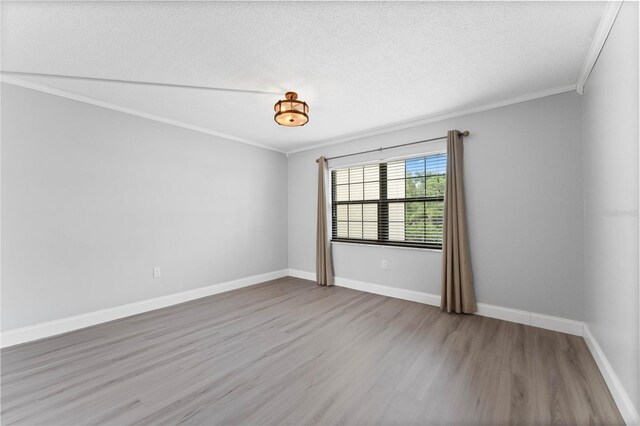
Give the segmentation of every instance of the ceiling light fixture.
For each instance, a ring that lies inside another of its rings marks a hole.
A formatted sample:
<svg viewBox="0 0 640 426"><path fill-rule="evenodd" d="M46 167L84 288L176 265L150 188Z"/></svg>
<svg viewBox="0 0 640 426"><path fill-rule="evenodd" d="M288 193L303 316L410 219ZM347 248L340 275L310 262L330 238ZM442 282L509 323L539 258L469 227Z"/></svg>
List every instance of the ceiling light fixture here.
<svg viewBox="0 0 640 426"><path fill-rule="evenodd" d="M275 113L274 120L280 125L292 127L303 126L310 120L308 114L309 108L306 102L297 100L298 95L294 92L287 92L285 95L286 100L279 100L274 106Z"/></svg>

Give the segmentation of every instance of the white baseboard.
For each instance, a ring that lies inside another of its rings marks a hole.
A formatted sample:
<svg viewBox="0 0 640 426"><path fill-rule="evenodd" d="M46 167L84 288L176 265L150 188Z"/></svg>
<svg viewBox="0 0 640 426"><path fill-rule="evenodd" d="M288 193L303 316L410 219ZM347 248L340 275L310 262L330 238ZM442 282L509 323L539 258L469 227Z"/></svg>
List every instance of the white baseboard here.
<svg viewBox="0 0 640 426"><path fill-rule="evenodd" d="M526 325L531 325L531 314L530 312L488 304L482 303L477 303L478 310L475 314L482 316L493 318Z"/></svg>
<svg viewBox="0 0 640 426"><path fill-rule="evenodd" d="M345 278L335 277L335 285L338 286L395 298L417 302L437 306L440 304L440 297L426 293L403 289L368 283ZM291 276L308 280L315 281L316 277L314 273L300 270L290 269L288 274Z"/></svg>
<svg viewBox="0 0 640 426"><path fill-rule="evenodd" d="M520 310L482 303L478 303L478 315L489 317L551 330L581 336L583 335L583 322ZM427 293L375 284L339 277L335 277L335 285L352 289L435 306L440 306L441 296ZM289 269L289 276L315 281L315 273L299 270Z"/></svg>
<svg viewBox="0 0 640 426"><path fill-rule="evenodd" d="M316 280L316 276L315 273L299 270L293 269L289 269L289 276L314 281Z"/></svg>
<svg viewBox="0 0 640 426"><path fill-rule="evenodd" d="M535 313L531 313L531 326L547 329L560 332L579 336L583 336L584 332L584 323L581 321L572 320L558 317Z"/></svg>
<svg viewBox="0 0 640 426"><path fill-rule="evenodd" d="M427 293L403 289L381 285L368 283L345 278L335 277L335 285L360 291L372 293L389 297L411 301L436 306L440 306L440 296Z"/></svg>
<svg viewBox="0 0 640 426"><path fill-rule="evenodd" d="M164 296L105 309L16 329L5 331L0 334L0 347L6 347L53 336L110 321L162 308L236 289L287 276L289 269L283 269L204 287Z"/></svg>
<svg viewBox="0 0 640 426"><path fill-rule="evenodd" d="M626 424L629 425L636 425L640 424L640 415L634 406L630 398L597 341L590 331L586 323L584 326L584 338L587 345L590 350L593 357L596 362L603 377Z"/></svg>

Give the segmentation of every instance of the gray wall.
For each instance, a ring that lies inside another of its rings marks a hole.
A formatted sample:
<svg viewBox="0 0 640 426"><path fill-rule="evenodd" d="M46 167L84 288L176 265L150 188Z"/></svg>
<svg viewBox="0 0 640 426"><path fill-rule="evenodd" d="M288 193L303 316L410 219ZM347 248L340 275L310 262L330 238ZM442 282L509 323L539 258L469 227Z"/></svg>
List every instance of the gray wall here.
<svg viewBox="0 0 640 426"><path fill-rule="evenodd" d="M584 145L585 296L586 304L585 317L587 324L636 407L640 411L639 369L640 359L639 345L638 242L639 175L638 92L638 2L624 2L611 32L586 85L582 101Z"/></svg>
<svg viewBox="0 0 640 426"><path fill-rule="evenodd" d="M9 85L2 84L2 201L2 243L1 308L2 331L277 270L287 268L287 196L286 191L287 161L283 154L237 143L98 107ZM152 279L152 269L155 265L162 268L162 278Z"/></svg>
<svg viewBox="0 0 640 426"><path fill-rule="evenodd" d="M584 319L583 266L583 231L582 156L580 98L575 91L391 133L289 155L289 268L315 272L316 168L315 159L321 155L332 156L444 135L448 129L470 130L471 135L465 142L465 177L472 258L478 301L486 303L579 320ZM440 292L441 251L339 244L333 244L335 276L435 294ZM442 149L443 146L422 145L412 148L349 159L354 162ZM388 270L382 271L380 265L382 259L388 260Z"/></svg>

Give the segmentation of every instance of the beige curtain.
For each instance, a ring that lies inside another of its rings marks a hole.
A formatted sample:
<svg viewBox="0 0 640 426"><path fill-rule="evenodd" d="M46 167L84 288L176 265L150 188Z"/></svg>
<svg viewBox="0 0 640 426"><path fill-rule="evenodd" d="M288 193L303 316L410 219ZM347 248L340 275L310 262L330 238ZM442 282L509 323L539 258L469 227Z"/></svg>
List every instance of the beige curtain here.
<svg viewBox="0 0 640 426"><path fill-rule="evenodd" d="M448 132L447 145L447 159L446 182L444 209L443 254L441 297L441 309L448 312L465 313L472 313L477 311L472 272L466 223L466 214L464 198L463 171L463 138L459 131L453 130Z"/></svg>
<svg viewBox="0 0 640 426"><path fill-rule="evenodd" d="M328 176L328 165L325 157L318 158L318 189L317 212L316 273L316 277L317 283L321 285L332 286L334 282L330 243L328 235L327 205L326 200L326 180Z"/></svg>

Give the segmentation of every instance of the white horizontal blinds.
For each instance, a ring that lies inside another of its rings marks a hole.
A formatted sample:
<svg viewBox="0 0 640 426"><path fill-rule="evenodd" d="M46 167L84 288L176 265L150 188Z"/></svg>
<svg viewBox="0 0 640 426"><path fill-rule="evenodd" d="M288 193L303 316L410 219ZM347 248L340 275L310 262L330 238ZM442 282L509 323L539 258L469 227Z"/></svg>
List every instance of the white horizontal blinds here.
<svg viewBox="0 0 640 426"><path fill-rule="evenodd" d="M413 202L389 203L389 224L388 237L389 241L397 241L442 244L443 215L444 201L433 201L431 202Z"/></svg>
<svg viewBox="0 0 640 426"><path fill-rule="evenodd" d="M442 245L443 229L444 203L444 199L446 179L446 165L447 161L446 154L440 154L427 157L425 157L425 194L427 198L433 198L433 201L425 201L425 241L432 242Z"/></svg>
<svg viewBox="0 0 640 426"><path fill-rule="evenodd" d="M387 167L388 182L387 187L387 200L403 199L403 202L389 203L389 228L388 237L390 241L400 241L442 245L442 235L446 164L446 154L439 154L430 156L389 163ZM407 199L420 199L420 201L407 201Z"/></svg>
<svg viewBox="0 0 640 426"><path fill-rule="evenodd" d="M380 195L379 164L372 164L335 170L332 174L332 183L334 222L333 237L341 238L378 240L378 209L377 205ZM336 204L340 202L345 202L345 204Z"/></svg>
<svg viewBox="0 0 640 426"><path fill-rule="evenodd" d="M383 244L441 247L442 239L444 198L446 171L446 153L422 157L334 170L332 174L333 214L334 218L333 239L373 241Z"/></svg>

